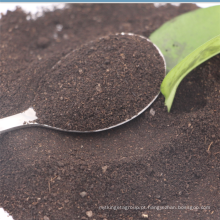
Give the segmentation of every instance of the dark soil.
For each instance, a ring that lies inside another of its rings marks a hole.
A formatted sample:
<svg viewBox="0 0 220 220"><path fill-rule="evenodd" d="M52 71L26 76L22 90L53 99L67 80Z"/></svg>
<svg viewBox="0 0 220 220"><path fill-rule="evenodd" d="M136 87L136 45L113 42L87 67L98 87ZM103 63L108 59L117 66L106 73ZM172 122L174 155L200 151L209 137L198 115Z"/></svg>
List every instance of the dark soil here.
<svg viewBox="0 0 220 220"><path fill-rule="evenodd" d="M50 125L54 127L71 130L86 131L97 130L111 127L130 119L146 107L160 91L160 86L165 74L165 68L163 59L152 43L143 38L138 36L124 35L110 35L84 45L68 54L62 59L49 71L43 76L39 84L33 107L37 113L38 123Z"/></svg>
<svg viewBox="0 0 220 220"><path fill-rule="evenodd" d="M214 220L220 219L220 71L220 56L217 55L194 70L182 81L179 87L170 114L164 106L164 99L161 94L150 108L134 120L114 129L98 133L84 134L67 133L38 127L17 130L0 135L0 206L12 214L15 220L53 220L94 219L98 220L133 219L156 219L183 220L187 219ZM123 31L142 35L149 37L150 33L156 29L166 21L182 13L196 9L194 4L183 4L178 7L169 5L157 8L150 4L73 4L68 8L51 12L46 12L44 16L35 20L26 20L26 15L19 9L2 17L1 21L0 106L0 118L19 112L28 108L36 95L42 79L61 58L81 45L101 37ZM62 31L58 31L57 25L63 25Z"/></svg>

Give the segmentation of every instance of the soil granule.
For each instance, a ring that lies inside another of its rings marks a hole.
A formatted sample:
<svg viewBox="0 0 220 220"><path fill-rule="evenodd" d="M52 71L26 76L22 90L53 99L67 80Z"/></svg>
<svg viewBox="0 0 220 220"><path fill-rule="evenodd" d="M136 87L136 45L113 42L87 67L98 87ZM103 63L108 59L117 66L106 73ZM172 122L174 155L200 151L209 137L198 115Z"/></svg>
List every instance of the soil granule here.
<svg viewBox="0 0 220 220"><path fill-rule="evenodd" d="M178 88L170 114L164 106L164 98L161 94L150 108L134 120L119 127L102 132L86 134L69 133L38 127L16 130L0 135L0 205L13 216L15 220L71 220L75 219L118 220L128 219L133 220L144 219L147 215L149 220L183 220L187 219L214 220L220 219L220 100L220 56L218 55L204 63L187 75ZM36 95L42 79L61 58L82 45L101 37L121 32L130 32L147 37L165 22L178 15L196 9L196 4L182 4L177 7L169 4L157 8L152 4L70 4L64 9L46 13L34 21L20 9L2 16L0 23L1 33L0 50L1 56L0 65L0 114L1 118L23 111L30 107ZM152 110L156 113L151 115Z"/></svg>
<svg viewBox="0 0 220 220"><path fill-rule="evenodd" d="M138 36L125 34L123 35L119 34L107 36L82 46L67 55L62 59L47 73L41 79L33 107L37 113L38 123L69 130L87 131L103 129L116 125L130 119L136 115L148 105L158 93L160 89L160 85L165 75L165 68L163 59L154 45L145 38Z"/></svg>

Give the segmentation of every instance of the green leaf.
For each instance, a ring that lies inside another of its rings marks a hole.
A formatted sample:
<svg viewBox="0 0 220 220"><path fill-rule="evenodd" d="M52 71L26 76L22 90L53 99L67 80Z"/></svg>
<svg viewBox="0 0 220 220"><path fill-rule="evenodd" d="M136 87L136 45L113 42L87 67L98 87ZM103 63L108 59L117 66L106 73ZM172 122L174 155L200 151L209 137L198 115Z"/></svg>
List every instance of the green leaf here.
<svg viewBox="0 0 220 220"><path fill-rule="evenodd" d="M219 53L220 53L220 35L218 35L204 44L199 47L191 53L186 57L171 70L166 76L163 81L161 85L161 91L165 98L165 105L167 106L168 112L170 111L176 91L178 86L184 77L191 71L196 67L205 61Z"/></svg>
<svg viewBox="0 0 220 220"><path fill-rule="evenodd" d="M198 9L194 11L186 13L175 18L167 22L154 32L150 35L149 39L158 46L165 58L166 63L166 67L167 73L177 64L198 47L214 37L220 34L220 5L202 9Z"/></svg>

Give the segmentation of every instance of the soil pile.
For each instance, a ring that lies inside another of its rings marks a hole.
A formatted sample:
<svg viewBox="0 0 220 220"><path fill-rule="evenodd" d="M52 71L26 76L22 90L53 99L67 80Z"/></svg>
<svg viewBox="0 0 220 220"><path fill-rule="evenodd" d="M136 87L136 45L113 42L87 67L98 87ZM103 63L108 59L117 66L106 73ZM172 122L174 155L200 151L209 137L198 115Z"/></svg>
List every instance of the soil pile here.
<svg viewBox="0 0 220 220"><path fill-rule="evenodd" d="M146 39L138 36L124 35L119 34L117 35L110 35L84 45L68 54L63 58L48 72L41 79L33 107L37 113L38 123L45 124L60 128L69 130L86 131L97 130L107 128L128 120L145 108L150 103L160 90L160 86L165 74L165 68L163 59L153 44Z"/></svg>
<svg viewBox="0 0 220 220"><path fill-rule="evenodd" d="M219 203L220 157L220 56L218 55L204 63L189 74L183 81L179 87L170 114L164 106L164 99L161 94L151 108L132 121L117 128L94 134L72 134L41 128L22 129L0 135L0 206L12 214L15 220L60 220L87 219L106 220L125 219L136 220L148 215L148 219L158 220L195 219L220 219ZM87 43L100 37L121 32L131 32L149 37L150 33L156 29L166 21L180 14L197 8L192 4L182 4L178 7L169 5L155 8L153 4L72 4L65 9L52 12L46 12L44 16L34 20L26 20L27 15L19 9L4 16L0 19L1 31L0 51L1 55L0 88L0 117L5 117L12 114L20 112L28 108L36 95L43 78L60 59L81 45Z"/></svg>

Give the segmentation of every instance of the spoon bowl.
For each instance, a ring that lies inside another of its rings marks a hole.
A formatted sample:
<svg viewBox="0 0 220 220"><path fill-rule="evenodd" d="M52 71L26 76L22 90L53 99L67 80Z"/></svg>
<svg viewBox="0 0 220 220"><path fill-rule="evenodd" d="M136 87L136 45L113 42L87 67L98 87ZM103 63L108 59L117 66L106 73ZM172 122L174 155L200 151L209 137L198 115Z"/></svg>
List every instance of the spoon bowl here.
<svg viewBox="0 0 220 220"><path fill-rule="evenodd" d="M154 101L155 101L158 96L160 92L158 90L158 93L152 98L150 102L146 103L145 107L140 110L140 111L129 118L120 122L104 128L97 129L83 130L84 131L79 130L60 128L57 126L53 126L38 122L39 117L37 116L37 112L34 107L31 107L23 112L18 114L1 119L0 120L0 134L17 129L22 128L28 127L37 126L53 129L67 132L82 133L86 133L99 132L114 128L124 124L132 120L137 117L149 108ZM141 39L145 39L146 41L151 42L150 40L142 36L133 34L131 33L119 33L121 34L116 34L115 36L119 35L121 36L125 35L126 36L131 36L140 37ZM165 64L165 60L162 53L156 45L152 43L152 44L156 49L159 53L162 59L163 59L164 67L164 78L165 76L165 72L166 68ZM58 61L57 64L61 64L61 61ZM65 56L67 57L70 55L68 54Z"/></svg>

